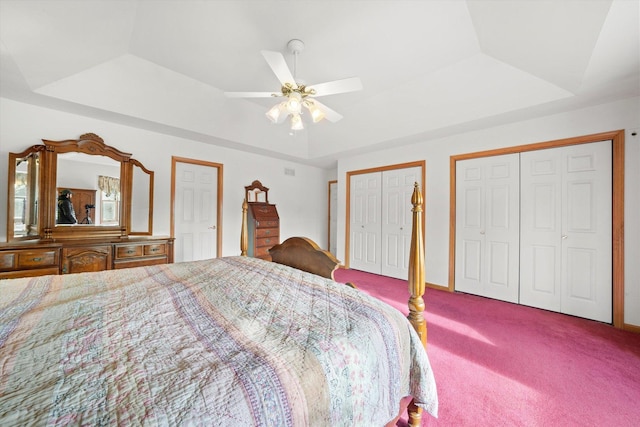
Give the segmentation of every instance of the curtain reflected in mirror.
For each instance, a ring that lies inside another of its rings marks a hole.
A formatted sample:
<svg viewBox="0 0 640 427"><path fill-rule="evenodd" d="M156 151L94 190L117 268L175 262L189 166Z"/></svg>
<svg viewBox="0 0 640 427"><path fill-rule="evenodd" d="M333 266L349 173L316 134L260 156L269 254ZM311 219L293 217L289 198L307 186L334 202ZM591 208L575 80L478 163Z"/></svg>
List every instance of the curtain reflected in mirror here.
<svg viewBox="0 0 640 427"><path fill-rule="evenodd" d="M38 186L39 180L39 153L32 153L27 156L15 159L15 169L13 203L13 237L18 238L38 235L38 196L39 190Z"/></svg>

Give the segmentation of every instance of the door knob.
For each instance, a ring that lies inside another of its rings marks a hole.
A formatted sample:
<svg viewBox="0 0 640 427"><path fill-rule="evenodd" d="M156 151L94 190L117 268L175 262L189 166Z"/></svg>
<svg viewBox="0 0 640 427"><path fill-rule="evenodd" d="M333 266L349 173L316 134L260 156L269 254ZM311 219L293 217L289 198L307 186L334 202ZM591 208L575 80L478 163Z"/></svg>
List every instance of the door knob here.
<svg viewBox="0 0 640 427"><path fill-rule="evenodd" d="M484 235L485 233L485 231L483 230L479 232L481 233L479 234Z"/></svg>
<svg viewBox="0 0 640 427"><path fill-rule="evenodd" d="M216 228L216 226L214 225L210 226L209 225L208 229L215 230Z"/></svg>
<svg viewBox="0 0 640 427"><path fill-rule="evenodd" d="M562 235L562 240L564 240L568 238L568 235Z"/></svg>

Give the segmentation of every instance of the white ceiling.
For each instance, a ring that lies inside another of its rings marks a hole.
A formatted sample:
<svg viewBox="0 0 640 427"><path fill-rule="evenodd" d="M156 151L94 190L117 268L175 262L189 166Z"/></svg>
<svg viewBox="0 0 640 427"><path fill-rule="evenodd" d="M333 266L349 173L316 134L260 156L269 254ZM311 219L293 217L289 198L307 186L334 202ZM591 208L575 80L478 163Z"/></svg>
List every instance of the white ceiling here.
<svg viewBox="0 0 640 427"><path fill-rule="evenodd" d="M638 0L585 0L303 1L41 0L0 0L0 96L182 137L330 168L339 156L407 143L640 95L640 9ZM306 129L291 136L287 124L272 125L264 114L276 99L227 99L224 91L279 91L280 84L260 53L263 49L283 52L293 70L293 59L285 47L290 38L303 39L307 48L298 56L296 74L300 83L312 84L359 75L364 87L363 91L322 97L320 101L345 116L339 123L306 124Z"/></svg>

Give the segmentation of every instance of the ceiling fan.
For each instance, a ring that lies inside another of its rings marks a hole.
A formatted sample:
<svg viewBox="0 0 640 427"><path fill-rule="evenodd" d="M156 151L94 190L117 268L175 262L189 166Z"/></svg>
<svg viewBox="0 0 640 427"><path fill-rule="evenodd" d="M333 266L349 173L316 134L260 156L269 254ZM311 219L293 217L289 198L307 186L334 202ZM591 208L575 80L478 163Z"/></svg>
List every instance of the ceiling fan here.
<svg viewBox="0 0 640 427"><path fill-rule="evenodd" d="M298 39L288 41L287 48L294 56L294 73L291 73L283 55L279 52L262 50L261 53L282 85L279 93L267 92L225 92L226 97L233 98L285 97L285 99L274 106L265 114L273 123L282 123L289 115L291 119L291 130L303 130L304 126L302 121L303 107L308 111L314 124L325 118L333 123L339 121L343 116L320 102L315 98L323 96L362 90L362 83L358 77L349 78L311 85L306 85L296 82L295 75L297 64L297 56L305 47L304 43Z"/></svg>

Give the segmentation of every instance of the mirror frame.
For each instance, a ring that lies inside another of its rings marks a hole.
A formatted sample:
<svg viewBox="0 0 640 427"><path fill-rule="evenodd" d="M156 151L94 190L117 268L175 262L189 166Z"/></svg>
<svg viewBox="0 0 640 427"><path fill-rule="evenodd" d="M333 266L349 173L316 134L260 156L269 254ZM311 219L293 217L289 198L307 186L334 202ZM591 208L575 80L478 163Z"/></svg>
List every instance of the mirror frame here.
<svg viewBox="0 0 640 427"><path fill-rule="evenodd" d="M154 194L153 190L154 186L154 171L149 170L136 159L130 159L131 169L131 199L127 206L128 210L128 219L127 228L129 231L129 235L152 235L153 231L153 198ZM148 219L147 230L135 230L132 226L132 221L133 217L132 213L133 199L135 183L135 169L136 167L140 169L142 173L149 175L149 187L148 210Z"/></svg>
<svg viewBox="0 0 640 427"><path fill-rule="evenodd" d="M269 188L262 185L259 180L254 180L251 185L245 187L245 200L249 203L269 203L268 198L268 194ZM262 197L263 194L265 200L258 200L259 197Z"/></svg>
<svg viewBox="0 0 640 427"><path fill-rule="evenodd" d="M55 141L42 139L43 145L35 145L20 153L9 153L9 164L7 228L7 241L38 239L50 240L63 239L104 238L126 237L130 234L145 235L152 235L153 191L154 187L153 172L145 168L139 161L132 159L130 153L126 153L105 144L103 139L94 133L88 133L80 136L79 140L69 140ZM121 201L119 211L119 224L114 226L93 225L71 226L60 226L55 223L57 203L57 154L75 152L87 154L106 156L120 163L120 189ZM13 231L15 186L16 160L35 152L40 152L38 201L39 199L38 222L38 231L37 235L16 238ZM148 230L136 231L131 234L131 204L134 166L140 167L149 177L149 217Z"/></svg>
<svg viewBox="0 0 640 427"><path fill-rule="evenodd" d="M19 153L9 153L8 164L7 221L7 241L33 240L42 238L41 229L42 231L42 210L41 201L43 196L42 181L42 175L40 169L37 195L37 201L40 206L38 210L36 228L37 233L35 234L15 237L14 233L15 191L16 167L17 169L16 161L38 153L40 158L39 163L39 168L42 168L44 145L34 145Z"/></svg>

